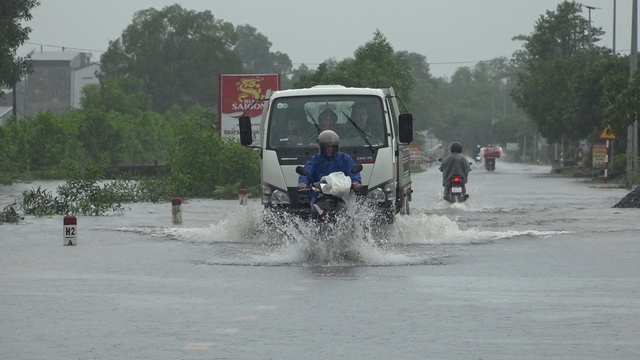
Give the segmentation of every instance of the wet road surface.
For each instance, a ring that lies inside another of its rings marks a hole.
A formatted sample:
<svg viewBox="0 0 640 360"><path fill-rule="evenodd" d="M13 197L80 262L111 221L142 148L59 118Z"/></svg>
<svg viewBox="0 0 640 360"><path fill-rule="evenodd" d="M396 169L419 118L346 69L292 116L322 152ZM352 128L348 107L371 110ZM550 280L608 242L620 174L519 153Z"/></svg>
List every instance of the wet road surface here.
<svg viewBox="0 0 640 360"><path fill-rule="evenodd" d="M399 217L394 225L380 233L369 231L366 210L353 209L361 221L349 229L347 256L336 256L327 248L314 249L314 231L294 220L278 232L264 227L258 199L243 207L237 201L189 200L183 204L183 225L171 223L171 204L131 204L122 215L78 218L78 246L63 246L62 217L28 218L19 225L0 225L0 357L8 359L544 359L640 359L640 210L610 208L626 194L626 190L590 186L572 179L547 177L550 168L498 162L493 174L475 166L468 183L470 198L466 203L451 205L441 200L440 174L433 169L414 175L412 215ZM4 206L23 189L33 187L25 184L0 188L0 206Z"/></svg>

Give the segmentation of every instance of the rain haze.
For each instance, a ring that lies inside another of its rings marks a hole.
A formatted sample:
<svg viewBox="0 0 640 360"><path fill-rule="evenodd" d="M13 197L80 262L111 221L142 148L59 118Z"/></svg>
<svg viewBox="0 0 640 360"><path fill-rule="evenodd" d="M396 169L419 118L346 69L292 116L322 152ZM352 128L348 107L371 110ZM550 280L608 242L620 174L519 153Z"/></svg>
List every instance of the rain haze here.
<svg viewBox="0 0 640 360"><path fill-rule="evenodd" d="M59 51L62 47L72 50L92 52L97 61L107 48L109 41L117 39L131 22L135 11L151 8L160 9L177 3L186 9L198 11L210 10L215 18L231 23L235 26L248 24L267 37L272 44L271 51L286 53L296 69L303 63L312 69L327 59L334 58L339 61L352 56L356 49L372 39L376 29L380 30L396 51L407 51L425 55L434 77L449 77L461 66L473 67L477 62L503 56L508 58L522 47L522 42L511 40L514 36L532 34L537 19L547 11L555 11L561 0L514 1L510 0L460 0L456 1L434 0L398 0L393 3L367 0L326 0L322 1L296 0L252 1L248 0L226 1L195 0L189 1L141 0L67 0L63 1L41 1L41 5L32 11L33 19L26 24L32 28L29 41L18 52L22 57L31 51ZM598 44L612 49L614 41L614 3L616 3L615 50L621 54L629 54L631 47L631 1L592 0L584 3L583 17L590 18L586 6L595 7L591 12L592 26L602 28L606 33Z"/></svg>

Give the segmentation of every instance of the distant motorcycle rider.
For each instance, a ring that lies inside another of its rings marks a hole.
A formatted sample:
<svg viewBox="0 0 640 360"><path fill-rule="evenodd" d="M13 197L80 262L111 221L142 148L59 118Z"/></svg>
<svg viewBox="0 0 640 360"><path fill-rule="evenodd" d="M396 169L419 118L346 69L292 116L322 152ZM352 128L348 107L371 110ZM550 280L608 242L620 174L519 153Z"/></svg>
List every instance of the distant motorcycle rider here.
<svg viewBox="0 0 640 360"><path fill-rule="evenodd" d="M481 154L482 148L480 144L478 144L474 150L473 154L475 159L476 163L479 163L481 159Z"/></svg>
<svg viewBox="0 0 640 360"><path fill-rule="evenodd" d="M481 145L478 144L474 150L474 156L476 156L480 154L482 148Z"/></svg>
<svg viewBox="0 0 640 360"><path fill-rule="evenodd" d="M439 170L443 173L443 184L445 194L446 196L448 181L453 175L463 175L464 181L462 188L463 196L468 197L465 184L468 182L468 175L471 170L469 162L462 153L462 145L458 142L453 142L450 147L451 153L442 160Z"/></svg>
<svg viewBox="0 0 640 360"><path fill-rule="evenodd" d="M352 157L348 154L339 151L339 138L338 134L331 130L324 130L318 135L317 140L319 152L311 157L304 166L308 175L300 175L298 181L298 188L302 190L307 188L311 183L320 181L322 177L328 175L333 172L342 172L347 176L351 178L353 190L360 191L362 181L360 173L351 174L351 170L356 164ZM311 193L312 199L311 204L313 205L318 195L317 193Z"/></svg>

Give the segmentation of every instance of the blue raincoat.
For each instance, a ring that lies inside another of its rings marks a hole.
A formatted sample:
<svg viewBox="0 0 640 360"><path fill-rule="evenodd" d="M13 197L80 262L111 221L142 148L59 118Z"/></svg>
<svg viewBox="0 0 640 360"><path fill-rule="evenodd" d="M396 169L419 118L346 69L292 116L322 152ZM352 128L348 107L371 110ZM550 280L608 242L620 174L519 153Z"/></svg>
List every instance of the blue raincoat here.
<svg viewBox="0 0 640 360"><path fill-rule="evenodd" d="M340 171L351 178L352 182L362 183L361 177L360 173L351 174L351 170L356 164L352 157L350 155L338 151L333 157L329 158L320 154L316 154L309 159L305 165L308 176L302 175L299 176L298 183L304 183L308 186L313 182L317 182L321 180L322 177L331 174L329 173ZM311 192L312 204L317 198L319 193Z"/></svg>

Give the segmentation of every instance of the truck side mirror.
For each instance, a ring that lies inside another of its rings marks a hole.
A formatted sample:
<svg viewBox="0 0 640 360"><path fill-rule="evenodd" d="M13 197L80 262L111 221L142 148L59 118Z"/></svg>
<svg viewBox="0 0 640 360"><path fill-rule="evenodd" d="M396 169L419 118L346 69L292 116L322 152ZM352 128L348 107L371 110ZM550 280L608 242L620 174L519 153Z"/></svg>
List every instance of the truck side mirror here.
<svg viewBox="0 0 640 360"><path fill-rule="evenodd" d="M252 145L253 141L251 118L247 116L241 116L239 119L240 141L243 146L248 146Z"/></svg>
<svg viewBox="0 0 640 360"><path fill-rule="evenodd" d="M399 137L400 143L411 143L413 140L413 122L411 114L405 113L407 114L399 114Z"/></svg>

